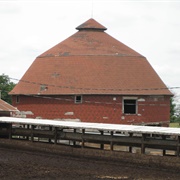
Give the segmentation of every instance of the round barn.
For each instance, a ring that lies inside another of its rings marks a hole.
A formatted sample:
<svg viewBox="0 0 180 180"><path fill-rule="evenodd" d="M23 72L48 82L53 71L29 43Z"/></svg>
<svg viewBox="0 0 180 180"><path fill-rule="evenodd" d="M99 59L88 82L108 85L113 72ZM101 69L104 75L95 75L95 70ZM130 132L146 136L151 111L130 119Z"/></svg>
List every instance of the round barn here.
<svg viewBox="0 0 180 180"><path fill-rule="evenodd" d="M89 20L77 27L77 32L68 38L48 50L37 57L16 86L10 93L12 95L13 105L23 112L32 112L26 117L48 119L65 119L69 120L78 119L83 122L111 123L116 124L141 124L160 125L165 126L169 124L170 114L170 98L172 94L165 85L144 56L135 51L106 33L107 28L102 25L93 19Z"/></svg>

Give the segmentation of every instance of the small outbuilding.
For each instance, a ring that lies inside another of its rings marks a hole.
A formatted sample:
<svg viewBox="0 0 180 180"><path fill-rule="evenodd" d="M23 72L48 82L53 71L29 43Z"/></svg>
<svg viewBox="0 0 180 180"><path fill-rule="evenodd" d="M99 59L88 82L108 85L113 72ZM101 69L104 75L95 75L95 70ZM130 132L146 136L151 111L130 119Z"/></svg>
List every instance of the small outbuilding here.
<svg viewBox="0 0 180 180"><path fill-rule="evenodd" d="M1 99L0 100L0 116L8 116L9 117L15 115L18 111L18 109L9 104Z"/></svg>

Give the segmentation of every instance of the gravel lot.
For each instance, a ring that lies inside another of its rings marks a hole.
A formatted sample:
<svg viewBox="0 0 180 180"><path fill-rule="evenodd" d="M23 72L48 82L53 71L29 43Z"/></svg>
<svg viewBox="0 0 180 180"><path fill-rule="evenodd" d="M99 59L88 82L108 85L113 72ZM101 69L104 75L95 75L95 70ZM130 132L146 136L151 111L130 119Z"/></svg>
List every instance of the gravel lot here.
<svg viewBox="0 0 180 180"><path fill-rule="evenodd" d="M50 180L48 179L76 180L92 180L97 179L110 180L114 179L129 180L175 180L180 179L180 172L174 171L171 169L162 169L152 168L143 166L139 166L133 164L127 163L107 161L93 159L89 159L67 156L38 152L27 151L23 150L17 149L4 148L0 147L0 179L5 179L9 180L13 179L17 180L22 179L22 180L29 179L39 179L37 180L45 179Z"/></svg>

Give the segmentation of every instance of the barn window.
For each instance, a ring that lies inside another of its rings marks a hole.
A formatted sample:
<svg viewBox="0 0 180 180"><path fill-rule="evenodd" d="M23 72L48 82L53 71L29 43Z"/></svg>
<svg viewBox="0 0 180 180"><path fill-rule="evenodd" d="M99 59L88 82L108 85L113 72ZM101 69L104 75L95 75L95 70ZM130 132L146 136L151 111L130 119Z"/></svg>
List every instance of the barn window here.
<svg viewBox="0 0 180 180"><path fill-rule="evenodd" d="M129 99L131 98L124 98L123 101L123 113L126 114L137 114L137 99L135 98Z"/></svg>
<svg viewBox="0 0 180 180"><path fill-rule="evenodd" d="M16 96L16 103L19 103L20 99L19 96Z"/></svg>
<svg viewBox="0 0 180 180"><path fill-rule="evenodd" d="M77 95L76 97L75 95L75 103L82 103L82 96L81 95Z"/></svg>

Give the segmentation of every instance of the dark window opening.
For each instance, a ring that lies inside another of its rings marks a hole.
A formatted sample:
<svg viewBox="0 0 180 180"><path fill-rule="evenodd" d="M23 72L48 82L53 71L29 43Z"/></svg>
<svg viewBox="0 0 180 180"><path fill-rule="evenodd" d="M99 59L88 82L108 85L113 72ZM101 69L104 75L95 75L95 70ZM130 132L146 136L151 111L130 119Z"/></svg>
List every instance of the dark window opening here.
<svg viewBox="0 0 180 180"><path fill-rule="evenodd" d="M75 96L75 103L82 103L82 96Z"/></svg>
<svg viewBox="0 0 180 180"><path fill-rule="evenodd" d="M16 103L19 103L20 99L19 96L16 96Z"/></svg>
<svg viewBox="0 0 180 180"><path fill-rule="evenodd" d="M124 114L136 114L136 100L124 100Z"/></svg>

